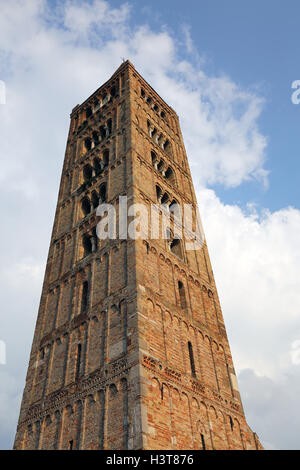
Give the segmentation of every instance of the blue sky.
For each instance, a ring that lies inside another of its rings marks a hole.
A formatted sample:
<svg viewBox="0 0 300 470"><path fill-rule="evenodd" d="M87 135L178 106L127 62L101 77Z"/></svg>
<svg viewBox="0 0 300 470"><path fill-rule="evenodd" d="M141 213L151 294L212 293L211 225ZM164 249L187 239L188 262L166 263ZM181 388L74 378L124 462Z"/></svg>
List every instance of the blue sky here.
<svg viewBox="0 0 300 470"><path fill-rule="evenodd" d="M238 201L245 203L250 199L273 210L289 205L299 207L299 120L300 106L293 105L291 101L291 84L299 75L299 67L297 57L297 44L299 40L299 22L300 6L298 1L288 1L283 5L282 0L242 2L238 0L223 1L219 0L205 1L166 1L162 2L154 0L150 2L132 1L133 21L149 23L153 29L159 30L163 24L174 33L180 42L180 34L175 34L185 25L189 28L195 47L203 59L206 73L216 75L228 75L237 83L248 89L256 89L265 101L265 106L258 122L261 130L268 138L268 143L266 168L270 171L268 191L256 184L252 184L224 191L222 187L214 187L223 200L230 203ZM119 2L111 2L113 6Z"/></svg>
<svg viewBox="0 0 300 470"><path fill-rule="evenodd" d="M69 114L74 106L84 100L113 74L124 58L131 60L139 72L178 113L180 120L227 329L248 422L259 435L266 448L300 448L300 373L300 250L299 243L300 221L298 176L299 172L299 127L300 105L291 104L292 82L300 78L298 54L300 3L295 1L180 1L94 0L58 1L0 0L0 79L6 84L6 105L0 105L0 206L2 215L0 280L1 290L0 339L7 344L7 365L0 364L0 448L10 448L13 441L41 290L69 124Z"/></svg>

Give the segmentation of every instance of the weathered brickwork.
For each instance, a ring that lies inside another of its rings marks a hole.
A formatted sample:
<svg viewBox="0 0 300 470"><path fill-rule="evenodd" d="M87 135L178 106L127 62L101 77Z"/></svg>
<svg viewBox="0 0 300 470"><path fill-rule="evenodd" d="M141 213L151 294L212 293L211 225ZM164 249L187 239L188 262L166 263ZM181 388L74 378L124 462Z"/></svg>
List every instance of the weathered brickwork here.
<svg viewBox="0 0 300 470"><path fill-rule="evenodd" d="M261 444L246 423L206 243L198 250L187 250L185 238L171 248L169 240L142 236L135 240L123 237L101 241L96 235L97 218L96 209L99 203L108 202L116 208L118 228L120 196L127 196L129 202L140 203L149 208L151 204L192 204L195 210L197 203L177 115L157 94L128 61L121 65L112 77L81 105L73 108L54 223L38 315L15 442L14 449L261 449ZM174 216L170 228L173 237L178 229L178 220Z"/></svg>

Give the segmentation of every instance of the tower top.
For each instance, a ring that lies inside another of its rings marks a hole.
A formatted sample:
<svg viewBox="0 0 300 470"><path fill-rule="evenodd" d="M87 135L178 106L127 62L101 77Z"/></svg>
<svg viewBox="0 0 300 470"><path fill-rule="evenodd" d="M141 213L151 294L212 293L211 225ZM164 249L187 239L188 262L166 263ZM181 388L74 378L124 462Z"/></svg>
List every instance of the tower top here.
<svg viewBox="0 0 300 470"><path fill-rule="evenodd" d="M136 69L132 62L128 59L123 62L120 65L115 71L111 77L102 85L98 88L84 101L80 104L78 104L73 108L70 116L72 117L74 113L78 112L80 108L81 108L88 104L90 100L93 100L97 95L103 91L110 85L112 81L127 70L130 70L137 75L140 80L143 84L145 86L162 101L164 105L168 108L169 112L173 113L177 118L177 114L174 110L152 87L145 79Z"/></svg>

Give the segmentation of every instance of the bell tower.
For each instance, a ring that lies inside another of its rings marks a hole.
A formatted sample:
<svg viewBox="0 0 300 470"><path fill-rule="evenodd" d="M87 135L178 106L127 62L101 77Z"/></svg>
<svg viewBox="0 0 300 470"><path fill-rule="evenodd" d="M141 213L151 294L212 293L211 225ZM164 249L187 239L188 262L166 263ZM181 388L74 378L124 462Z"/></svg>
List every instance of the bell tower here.
<svg viewBox="0 0 300 470"><path fill-rule="evenodd" d="M197 223L196 211L197 203L177 115L138 73L130 62L126 60L116 71L113 76L84 102L73 109L45 275L14 448L23 449L261 449L261 444L246 422L205 239L195 244L190 241ZM108 237L99 237L99 226L111 212L115 219ZM187 206L192 210L187 218L180 211ZM190 221L188 230L182 220Z"/></svg>

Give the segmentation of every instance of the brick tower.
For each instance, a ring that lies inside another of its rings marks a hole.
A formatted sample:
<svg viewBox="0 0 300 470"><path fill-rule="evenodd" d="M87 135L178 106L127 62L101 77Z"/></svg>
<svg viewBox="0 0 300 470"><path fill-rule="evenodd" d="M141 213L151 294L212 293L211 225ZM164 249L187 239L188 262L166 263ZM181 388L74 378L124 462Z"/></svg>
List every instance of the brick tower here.
<svg viewBox="0 0 300 470"><path fill-rule="evenodd" d="M164 204L168 211L173 204L191 204L195 210L197 203L177 115L127 61L120 66L111 78L84 102L73 108L49 253L14 448L19 449L261 449L261 444L246 423L206 243L198 250L186 249L186 239L176 237L177 217L171 212L168 237L149 237L141 230L139 238L131 238L118 229L115 237L100 240L96 228L99 220L97 208L101 203L110 203L117 213L116 224L118 228L125 209L134 203L148 208L152 205Z"/></svg>

